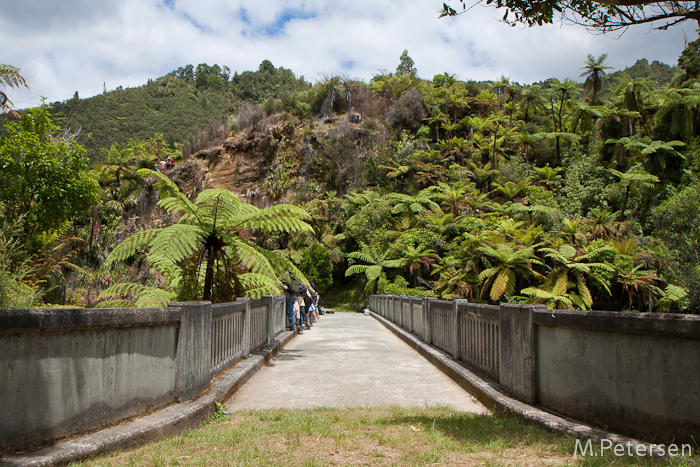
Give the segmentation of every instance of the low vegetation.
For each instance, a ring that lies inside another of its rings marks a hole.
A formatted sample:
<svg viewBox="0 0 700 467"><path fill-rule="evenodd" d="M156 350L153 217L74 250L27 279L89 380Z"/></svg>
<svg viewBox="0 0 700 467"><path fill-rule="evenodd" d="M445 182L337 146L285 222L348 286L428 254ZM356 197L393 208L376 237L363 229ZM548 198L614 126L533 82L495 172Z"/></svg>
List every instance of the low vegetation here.
<svg viewBox="0 0 700 467"><path fill-rule="evenodd" d="M616 456L609 451L603 456L576 456L576 440L513 420L483 415L457 413L448 408L368 408L360 409L270 410L237 412L230 415L218 415L203 428L131 451L117 453L94 460L71 464L75 467L130 465L182 466L234 465L239 466L355 466L360 465L393 466L440 465L490 466L503 465L534 466L579 466L628 465L653 466L658 465L691 466L696 458L679 457L664 459L630 456Z"/></svg>

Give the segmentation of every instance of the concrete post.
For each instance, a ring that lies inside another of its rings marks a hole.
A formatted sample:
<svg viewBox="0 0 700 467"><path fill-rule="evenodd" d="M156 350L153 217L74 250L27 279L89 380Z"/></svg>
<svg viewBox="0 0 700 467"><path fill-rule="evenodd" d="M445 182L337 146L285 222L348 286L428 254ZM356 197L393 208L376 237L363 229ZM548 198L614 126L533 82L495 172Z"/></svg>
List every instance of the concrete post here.
<svg viewBox="0 0 700 467"><path fill-rule="evenodd" d="M212 324L211 301L199 301L195 302L171 302L168 307L179 307L181 315L176 354L175 391L175 396L178 401L185 401L197 395L209 385L211 378L211 332Z"/></svg>
<svg viewBox="0 0 700 467"><path fill-rule="evenodd" d="M462 340L460 321L459 317L460 307L463 303L467 303L467 301L462 299L453 300L453 334L454 338L452 356L455 361L459 361L461 358L461 338Z"/></svg>
<svg viewBox="0 0 700 467"><path fill-rule="evenodd" d="M414 322L413 317L413 301L415 297L410 297L408 302L409 308L409 317L408 328L409 332L415 334Z"/></svg>
<svg viewBox="0 0 700 467"><path fill-rule="evenodd" d="M436 300L438 300L432 297L426 297L423 304L424 306L425 330L426 330L425 335L425 340L426 344L431 345L432 343L432 339L431 318L430 313L431 315L431 302Z"/></svg>
<svg viewBox="0 0 700 467"><path fill-rule="evenodd" d="M547 309L542 305L506 304L501 304L499 316L500 338L499 383L502 389L506 392L526 403L535 403L538 397L537 352L536 328L533 319L533 310L540 308Z"/></svg>
<svg viewBox="0 0 700 467"><path fill-rule="evenodd" d="M242 354L243 358L248 358L250 354L251 346L251 302L249 298L244 298L245 305L244 322L243 333Z"/></svg>

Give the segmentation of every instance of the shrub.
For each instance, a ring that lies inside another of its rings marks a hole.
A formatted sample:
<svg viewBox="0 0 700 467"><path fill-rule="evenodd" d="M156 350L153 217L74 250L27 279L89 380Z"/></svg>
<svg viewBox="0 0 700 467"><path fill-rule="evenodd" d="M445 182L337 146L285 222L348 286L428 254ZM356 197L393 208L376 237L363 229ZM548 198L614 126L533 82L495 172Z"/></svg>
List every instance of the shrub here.
<svg viewBox="0 0 700 467"><path fill-rule="evenodd" d="M386 119L388 124L399 129L407 129L413 131L418 130L421 126L424 119L427 115L422 103L422 94L415 88L411 88L408 92L404 94L389 108Z"/></svg>
<svg viewBox="0 0 700 467"><path fill-rule="evenodd" d="M250 127L252 127L264 120L265 114L263 107L259 104L251 104L247 102L244 102L239 109L236 118L235 127L237 131L242 131Z"/></svg>

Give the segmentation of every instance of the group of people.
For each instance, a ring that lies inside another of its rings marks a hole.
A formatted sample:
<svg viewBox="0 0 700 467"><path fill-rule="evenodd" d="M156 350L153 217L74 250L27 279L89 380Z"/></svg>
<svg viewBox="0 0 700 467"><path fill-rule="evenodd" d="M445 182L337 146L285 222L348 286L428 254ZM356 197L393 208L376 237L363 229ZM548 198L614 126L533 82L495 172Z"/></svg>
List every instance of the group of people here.
<svg viewBox="0 0 700 467"><path fill-rule="evenodd" d="M320 296L316 290L316 285L312 282L309 287L299 281L292 275L287 272L287 277L281 280L285 297L286 312L288 324L287 328L292 331L296 330L301 333L303 329L309 330L319 318L321 313L320 302Z"/></svg>
<svg viewBox="0 0 700 467"><path fill-rule="evenodd" d="M155 168L157 172L162 172L175 166L175 162L173 159L168 156L163 160L158 163L156 163L156 168Z"/></svg>

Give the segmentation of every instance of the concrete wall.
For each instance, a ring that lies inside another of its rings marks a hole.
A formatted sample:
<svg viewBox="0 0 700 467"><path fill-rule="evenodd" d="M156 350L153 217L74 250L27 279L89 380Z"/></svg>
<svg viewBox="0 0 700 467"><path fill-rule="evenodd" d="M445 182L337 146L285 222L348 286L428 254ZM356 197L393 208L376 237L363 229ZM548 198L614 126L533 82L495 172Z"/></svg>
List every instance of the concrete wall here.
<svg viewBox="0 0 700 467"><path fill-rule="evenodd" d="M574 418L589 421L597 426L653 441L657 440L683 442L700 441L700 316L617 313L558 312L552 313L534 313L534 320L537 326L537 379L538 401L544 406Z"/></svg>
<svg viewBox="0 0 700 467"><path fill-rule="evenodd" d="M255 341L263 345L284 329L283 307L279 306L280 297L267 297L256 301L244 300L231 306L197 302L174 303L163 309L84 309L0 311L0 454L11 453L43 445L71 435L108 426L128 418L141 415L173 402L187 400L197 395L210 384L213 374L224 369L250 353L251 314L262 329L256 329ZM215 322L238 313L243 329L239 332L226 333ZM256 305L251 313L251 302Z"/></svg>
<svg viewBox="0 0 700 467"><path fill-rule="evenodd" d="M499 308L454 301L454 331L445 329L446 305L433 299L423 299L424 321L429 324L427 332L416 335L495 381L502 391L522 401L604 429L658 443L691 443L700 441L700 316L549 310L541 306L514 304L502 304ZM372 296L369 303L372 310L397 324L393 307L398 301L386 296Z"/></svg>

